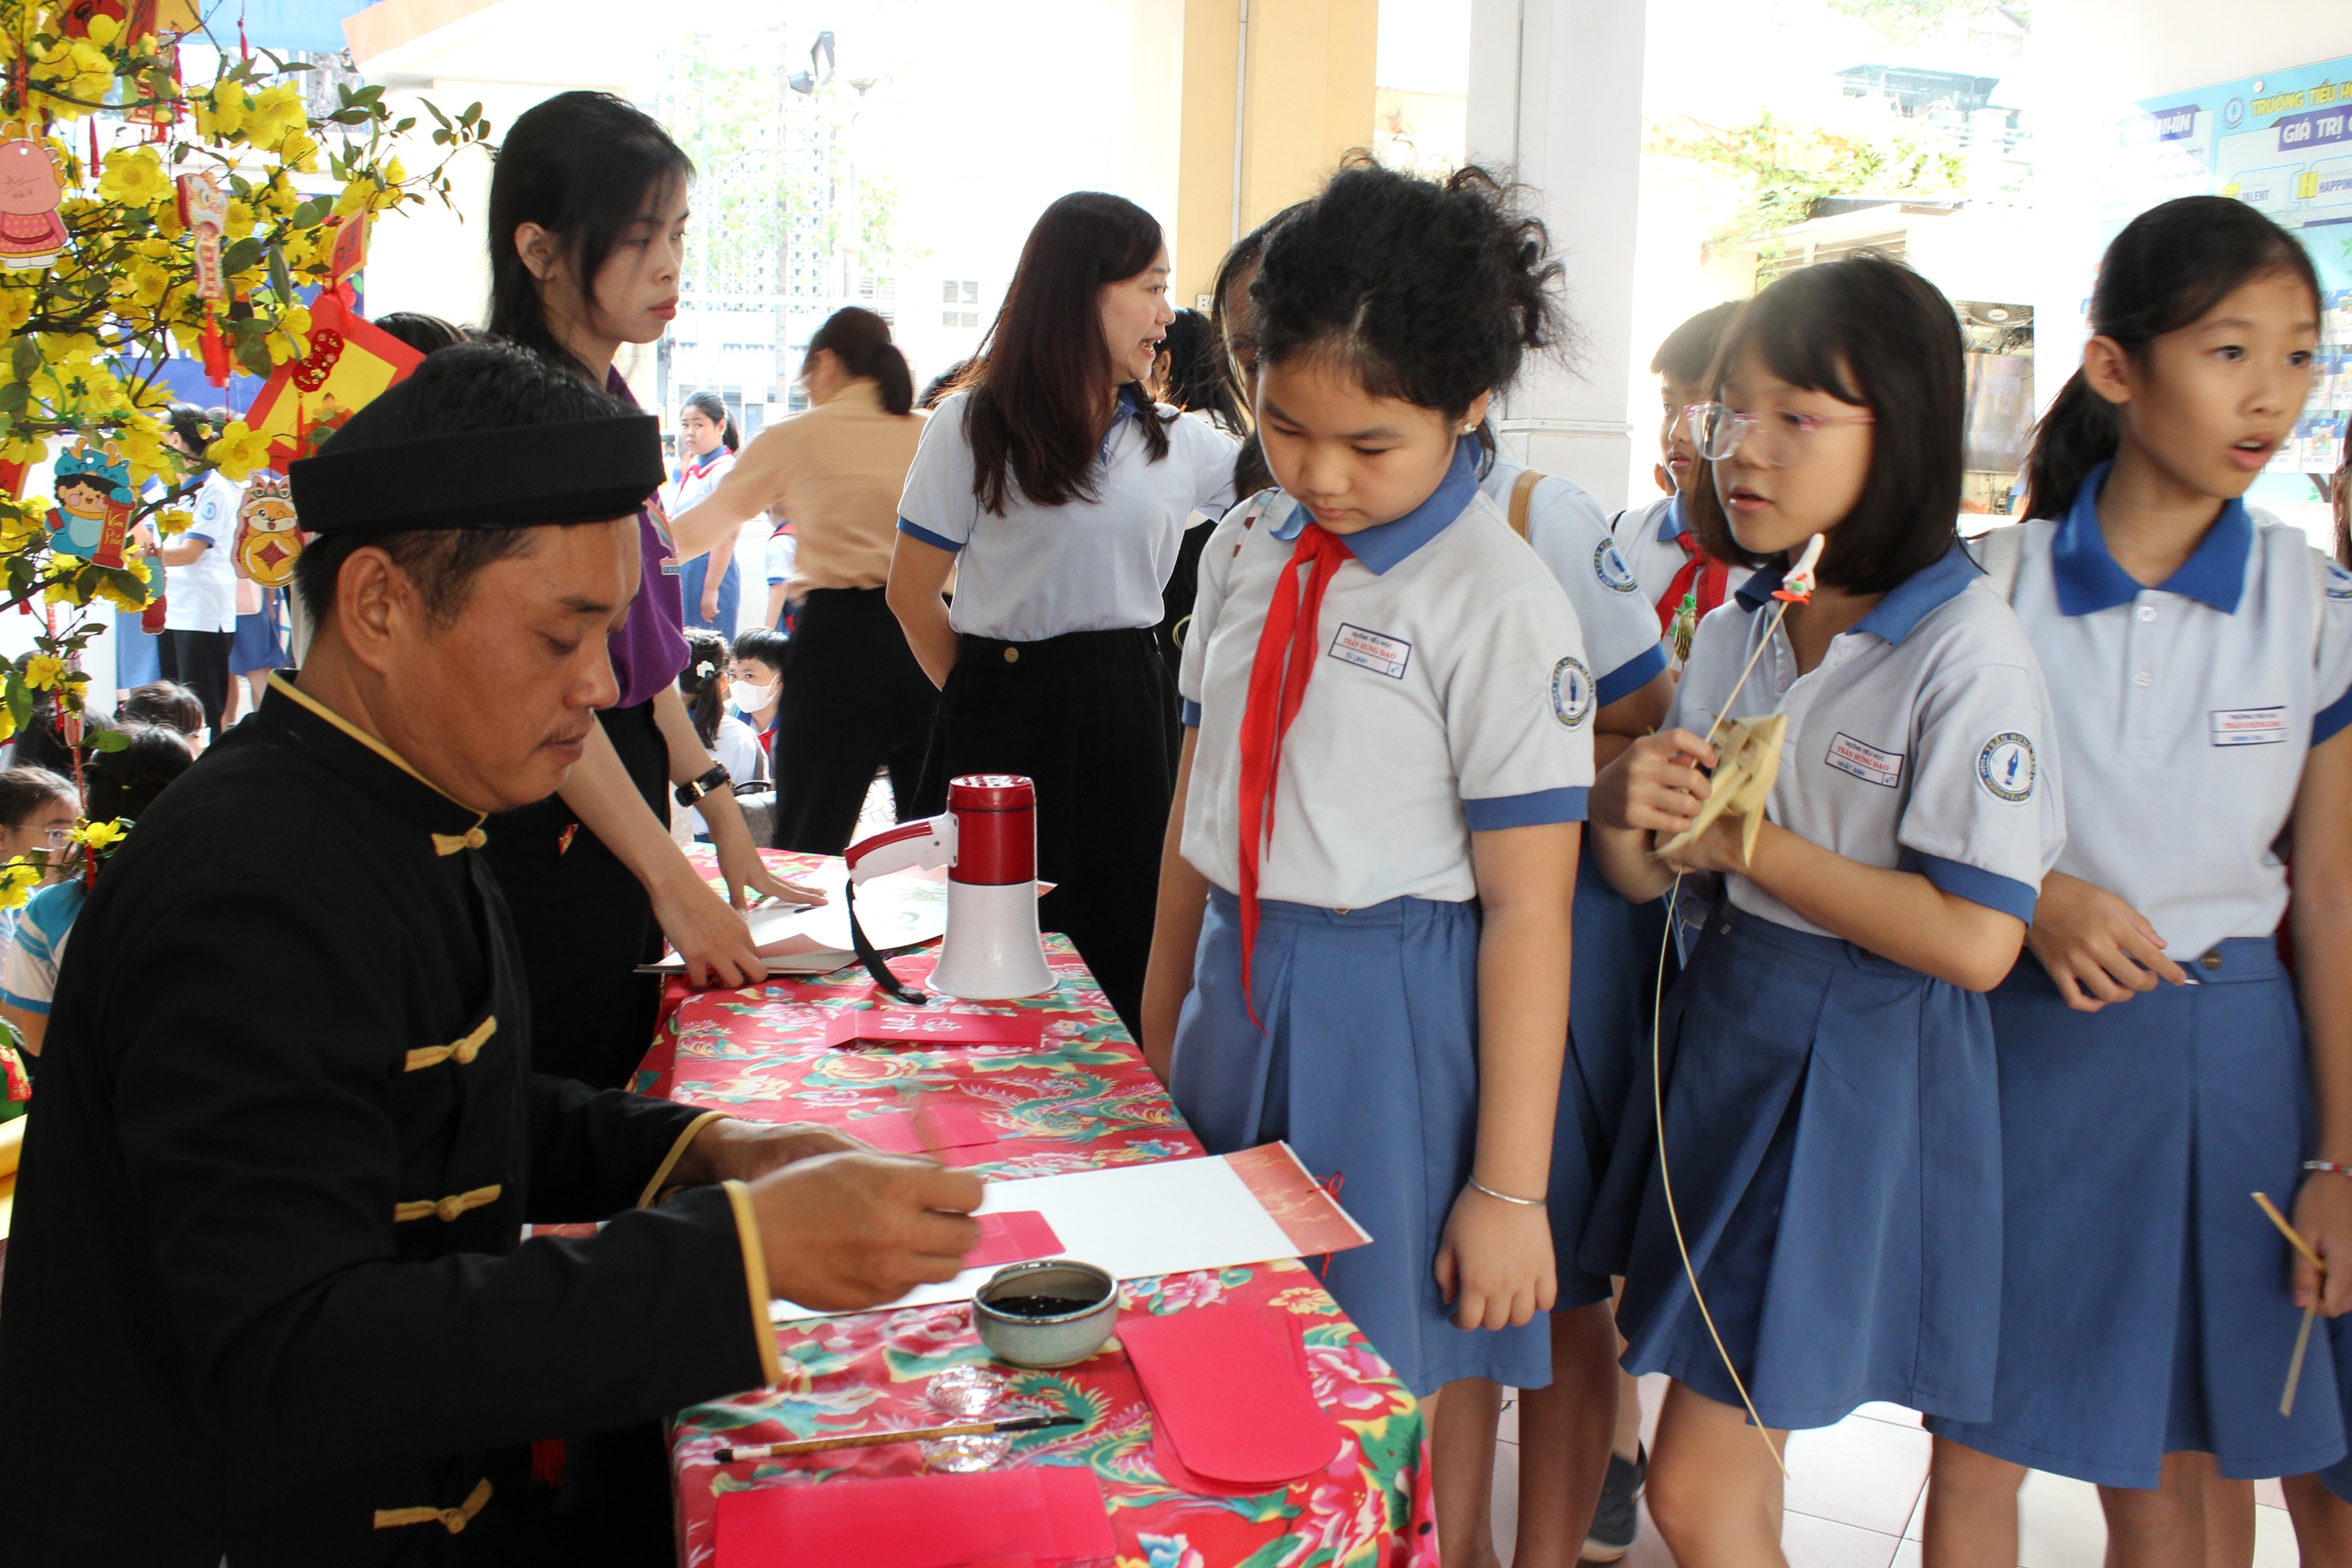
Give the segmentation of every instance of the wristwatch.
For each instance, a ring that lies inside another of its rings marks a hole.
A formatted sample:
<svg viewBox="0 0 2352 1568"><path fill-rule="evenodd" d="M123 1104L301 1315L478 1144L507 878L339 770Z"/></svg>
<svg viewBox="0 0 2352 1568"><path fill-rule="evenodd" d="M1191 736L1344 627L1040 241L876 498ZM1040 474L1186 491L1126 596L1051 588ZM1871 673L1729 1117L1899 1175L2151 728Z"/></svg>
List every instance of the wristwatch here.
<svg viewBox="0 0 2352 1568"><path fill-rule="evenodd" d="M689 782L676 786L675 796L680 806L689 807L695 806L700 799L716 790L731 784L731 775L724 763L715 761L709 770Z"/></svg>

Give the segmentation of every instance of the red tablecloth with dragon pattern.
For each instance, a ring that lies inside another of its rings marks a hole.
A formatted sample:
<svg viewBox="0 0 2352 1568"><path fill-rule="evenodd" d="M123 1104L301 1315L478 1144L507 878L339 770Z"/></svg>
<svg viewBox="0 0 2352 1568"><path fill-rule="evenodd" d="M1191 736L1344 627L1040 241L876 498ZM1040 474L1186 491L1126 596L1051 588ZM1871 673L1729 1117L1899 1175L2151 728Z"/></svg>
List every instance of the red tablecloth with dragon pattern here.
<svg viewBox="0 0 2352 1568"><path fill-rule="evenodd" d="M786 1380L780 1386L684 1411L672 1434L682 1562L689 1568L713 1568L717 1494L732 1489L919 1473L924 1460L912 1444L846 1450L720 1468L716 1449L944 1420L926 1398L927 1380L954 1365L997 1365L1020 1407L1080 1416L1083 1424L1018 1436L1006 1463L1090 1466L1109 1508L1120 1568L1437 1568L1422 1423L1418 1409L1377 1353L1300 1262L1287 1261L1128 1282L1129 1309L1166 1314L1211 1303L1267 1305L1301 1317L1314 1393L1339 1422L1346 1439L1328 1470L1262 1496L1206 1496L1172 1490L1154 1468L1150 1408L1117 1341L1076 1368L1028 1372L993 1363L976 1339L967 1305L886 1311L778 1327ZM963 1160L985 1177L1009 1177L1196 1156L1202 1151L1066 940L1046 942L1057 990L1015 1005L1047 1016L1043 1047L827 1047L824 1022L837 1010L872 1005L874 989L860 970L774 979L756 988L691 993L673 982L657 1039L636 1080L639 1090L760 1120L830 1122L854 1133L861 1118L915 1108L924 1094L949 1094L976 1106L1001 1134L987 1163ZM910 980L929 971L928 953L892 961ZM786 875L814 863L772 854Z"/></svg>

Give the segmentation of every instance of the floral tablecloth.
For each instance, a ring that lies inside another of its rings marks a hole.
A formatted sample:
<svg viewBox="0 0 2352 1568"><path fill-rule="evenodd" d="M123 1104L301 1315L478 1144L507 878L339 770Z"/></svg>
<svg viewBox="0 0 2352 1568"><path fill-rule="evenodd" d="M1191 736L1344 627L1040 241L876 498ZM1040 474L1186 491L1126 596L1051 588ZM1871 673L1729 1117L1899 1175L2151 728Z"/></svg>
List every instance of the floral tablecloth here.
<svg viewBox="0 0 2352 1568"><path fill-rule="evenodd" d="M658 1037L635 1082L639 1090L763 1120L823 1121L845 1127L943 1092L976 1106L1002 1135L979 1174L1004 1177L1196 1156L1202 1152L1066 940L1046 942L1057 991L1013 1005L1047 1016L1043 1047L826 1047L823 1024L838 1010L871 1005L875 990L861 971L775 979L746 990L692 993L673 985ZM1313 1387L1346 1438L1328 1470L1259 1497L1206 1496L1172 1490L1153 1465L1151 1410L1117 1341L1076 1368L1034 1373L1000 1366L1020 1407L1080 1416L1084 1424L1017 1436L1008 1463L1090 1466L1107 1503L1122 1568L1437 1568L1421 1420L1417 1407L1371 1346L1300 1262L1287 1261L1128 1282L1128 1310L1163 1314L1211 1303L1267 1306L1300 1316ZM672 1435L683 1563L696 1568L715 1563L716 1494L747 1487L917 1474L924 1460L912 1444L847 1450L719 1468L715 1449L940 1421L925 1393L929 1378L953 1366L993 1364L976 1338L966 1304L828 1318L776 1329L786 1379L776 1387L684 1411ZM929 972L928 953L892 960L909 980ZM773 856L786 874L813 863L802 857Z"/></svg>

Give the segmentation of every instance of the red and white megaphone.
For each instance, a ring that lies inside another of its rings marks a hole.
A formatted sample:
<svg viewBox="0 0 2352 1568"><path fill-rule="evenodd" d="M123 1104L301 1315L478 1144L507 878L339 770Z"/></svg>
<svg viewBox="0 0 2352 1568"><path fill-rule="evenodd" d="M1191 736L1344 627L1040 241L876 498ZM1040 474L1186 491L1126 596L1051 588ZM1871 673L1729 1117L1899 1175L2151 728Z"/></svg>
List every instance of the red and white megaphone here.
<svg viewBox="0 0 2352 1568"><path fill-rule="evenodd" d="M1043 955L1037 912L1035 784L1027 777L984 773L952 779L946 814L904 823L847 848L849 922L859 956L879 987L898 998L918 1005L926 999L899 982L871 947L855 919L854 889L874 875L917 867L949 867L946 930L931 984L942 994L967 999L1002 999L1045 994L1057 985Z"/></svg>

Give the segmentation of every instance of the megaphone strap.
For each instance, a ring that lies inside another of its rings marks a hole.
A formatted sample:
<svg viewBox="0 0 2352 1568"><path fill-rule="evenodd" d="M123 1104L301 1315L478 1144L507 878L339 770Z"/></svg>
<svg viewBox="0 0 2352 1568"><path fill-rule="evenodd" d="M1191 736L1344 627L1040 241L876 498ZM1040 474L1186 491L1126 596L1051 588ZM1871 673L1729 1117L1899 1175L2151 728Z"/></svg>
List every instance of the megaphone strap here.
<svg viewBox="0 0 2352 1568"><path fill-rule="evenodd" d="M890 970L879 951L873 945L863 930L855 910L854 880L845 880L843 886L845 910L854 953L878 988L901 1003L910 1006L923 1006L930 999L927 994L911 989Z"/></svg>

